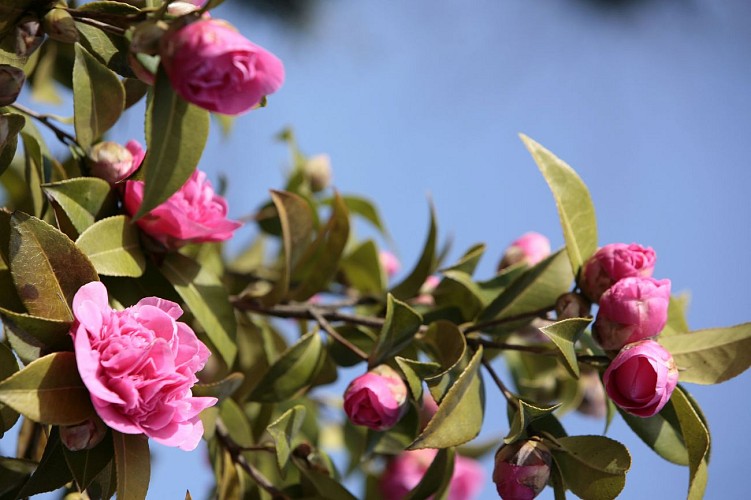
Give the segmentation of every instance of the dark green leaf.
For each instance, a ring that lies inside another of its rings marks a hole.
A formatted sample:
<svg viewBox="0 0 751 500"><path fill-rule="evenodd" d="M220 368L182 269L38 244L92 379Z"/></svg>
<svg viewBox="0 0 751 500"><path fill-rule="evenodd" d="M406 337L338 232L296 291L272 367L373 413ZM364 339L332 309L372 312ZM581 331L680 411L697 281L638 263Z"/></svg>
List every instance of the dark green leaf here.
<svg viewBox="0 0 751 500"><path fill-rule="evenodd" d="M60 441L59 432L57 427L52 427L50 434L38 467L26 483L18 494L19 498L31 496L38 494L55 490L62 487L72 479L71 473L68 469L64 455L64 447Z"/></svg>
<svg viewBox="0 0 751 500"><path fill-rule="evenodd" d="M157 74L152 97L146 110L146 131L147 153L141 168L145 182L143 202L134 218L139 218L163 202L182 187L196 168L201 157L208 136L209 126L209 112L186 102L174 92L164 71L161 66Z"/></svg>
<svg viewBox="0 0 751 500"><path fill-rule="evenodd" d="M464 372L471 356L467 349L465 337L456 325L448 321L440 320L431 324L427 331L422 336L422 347L431 357L439 363L440 369L439 373L424 378L436 402L440 402L445 396L447 392ZM429 369L429 366L419 367ZM426 372L419 375L427 375Z"/></svg>
<svg viewBox="0 0 751 500"><path fill-rule="evenodd" d="M85 490L94 481L95 477L102 472L105 467L113 461L114 454L113 441L112 435L108 434L93 448L88 450L72 451L63 446L63 451L67 465L80 489Z"/></svg>
<svg viewBox="0 0 751 500"><path fill-rule="evenodd" d="M215 397L221 401L233 395L236 390L243 384L245 377L242 373L234 372L221 380L216 382L204 384L196 384L193 386L191 391L193 396L210 397Z"/></svg>
<svg viewBox="0 0 751 500"><path fill-rule="evenodd" d="M390 293L387 297L387 308L385 322L376 345L368 361L370 367L376 366L398 353L410 342L418 331L422 323L422 317L416 312L404 303L396 300Z"/></svg>
<svg viewBox="0 0 751 500"><path fill-rule="evenodd" d="M10 268L20 298L31 315L54 320L71 321L73 317L69 306L72 302L73 297L80 287L87 283L98 280L97 274L88 258L80 251L68 237L45 222L20 212L15 212L11 218L10 261Z"/></svg>
<svg viewBox="0 0 751 500"><path fill-rule="evenodd" d="M323 342L318 332L314 330L308 333L281 355L279 359L266 372L249 397L250 401L269 402L277 402L286 400L292 397L300 391L309 386L318 374L322 366L324 358Z"/></svg>
<svg viewBox="0 0 751 500"><path fill-rule="evenodd" d="M116 123L122 113L124 106L125 93L124 88L117 75L101 63L80 44L75 44L75 61L73 71L74 112L74 122L77 141L83 148L87 149L100 137Z"/></svg>
<svg viewBox="0 0 751 500"><path fill-rule="evenodd" d="M160 269L162 273L173 286L205 331L209 339L222 357L228 366L232 366L237 352L237 348L234 340L236 332L236 322L233 308L229 301L228 295L220 280L207 269L198 265L195 261L178 253L172 253L165 258Z"/></svg>
<svg viewBox="0 0 751 500"><path fill-rule="evenodd" d="M42 185L45 193L51 200L59 221L64 214L76 231L76 237L92 225L98 219L108 214L114 213L116 202L115 196L108 183L101 179L93 177L78 177L71 179Z"/></svg>
<svg viewBox="0 0 751 500"><path fill-rule="evenodd" d="M422 362L397 356L396 355L395 360L398 366L404 375L413 398L416 401L422 401L423 393L423 379L434 376L440 371L441 367L438 363L428 362Z"/></svg>
<svg viewBox="0 0 751 500"><path fill-rule="evenodd" d="M125 434L112 430L117 483L117 500L143 500L146 496L149 484L151 471L149 446L147 436L139 434Z"/></svg>
<svg viewBox="0 0 751 500"><path fill-rule="evenodd" d="M621 443L603 436L573 436L556 439L557 446L551 448L556 463L561 473L566 487L579 497L594 500L610 500L616 498L622 490L625 484L625 475L631 464L631 458L628 451Z"/></svg>
<svg viewBox="0 0 751 500"><path fill-rule="evenodd" d="M4 380L19 370L18 364L12 352L4 343L0 343L0 380ZM0 437L1 439L5 432L13 427L18 418L19 414L11 408L1 403L0 404Z"/></svg>
<svg viewBox="0 0 751 500"><path fill-rule="evenodd" d="M44 319L21 313L17 313L0 308L0 313L5 329L5 333L14 351L24 363L28 363L50 352L58 350L72 350L72 341L69 334L71 322Z"/></svg>
<svg viewBox="0 0 751 500"><path fill-rule="evenodd" d="M323 498L327 500L356 500L356 497L351 494L337 479L330 476L327 470L322 472L320 464L311 464L306 460L293 456L293 462L305 478L313 487L318 494L317 498Z"/></svg>
<svg viewBox="0 0 751 500"><path fill-rule="evenodd" d="M656 340L672 354L674 360L680 371L680 380L685 383L712 384L723 382L744 372L751 364L751 323L746 323L730 327L701 330L679 335L661 336Z"/></svg>
<svg viewBox="0 0 751 500"><path fill-rule="evenodd" d="M526 430L528 425L536 420L544 418L552 414L555 410L559 408L560 404L544 407L535 406L521 399L515 398L514 402L509 401L510 410L513 417L510 420L510 427L508 435L504 438L504 442L507 444L517 441Z"/></svg>
<svg viewBox="0 0 751 500"><path fill-rule="evenodd" d="M284 470L290 456L293 446L293 441L299 432L306 414L306 410L304 406L298 405L287 411L266 428L275 443L277 462L280 470Z"/></svg>
<svg viewBox="0 0 751 500"><path fill-rule="evenodd" d="M440 283L432 294L435 300L436 305L440 307L455 307L461 311L463 319L466 321L472 320L480 311L483 307L482 298L483 293L478 284L473 281L470 274L463 271L455 270L447 270L443 272L444 278Z"/></svg>
<svg viewBox="0 0 751 500"><path fill-rule="evenodd" d="M51 354L30 363L23 369L0 383L0 402L4 403L35 422L57 425L69 425L79 423L94 414L88 391L81 380L78 372L74 352L61 352Z"/></svg>
<svg viewBox="0 0 751 500"><path fill-rule="evenodd" d="M348 341L365 352L371 352L376 342L376 336L368 330L352 325L342 325L335 328L338 333ZM362 361L363 359L339 342L333 341L328 344L329 354L338 366L345 367L353 366Z"/></svg>
<svg viewBox="0 0 751 500"><path fill-rule="evenodd" d="M0 127L4 129L5 138L1 141L0 148L0 176L6 170L13 160L17 146L18 135L25 124L25 119L23 115L12 113L2 113L0 116Z"/></svg>
<svg viewBox="0 0 751 500"><path fill-rule="evenodd" d="M4 457L0 456L0 497L5 498L16 498L21 486L34 471L38 464L30 460L19 459Z"/></svg>
<svg viewBox="0 0 751 500"><path fill-rule="evenodd" d="M482 348L478 348L461 375L451 387L440 402L437 412L414 442L410 445L409 449L430 448L443 448L460 445L469 441L478 435L483 421L485 402L484 387L479 373L482 357Z"/></svg>
<svg viewBox="0 0 751 500"><path fill-rule="evenodd" d="M581 335L592 321L592 318L569 318L541 328L540 331L548 337L555 345L561 353L565 368L576 378L579 378L579 367L576 352L574 346Z"/></svg>
<svg viewBox="0 0 751 500"><path fill-rule="evenodd" d="M417 296L420 289L428 277L434 272L436 265L436 251L437 231L434 211L431 204L430 213L430 222L428 234L421 256L414 268L405 279L391 290L391 294L396 298L400 300L405 300Z"/></svg>
<svg viewBox="0 0 751 500"><path fill-rule="evenodd" d="M44 207L44 197L40 186L45 182L43 160L40 140L33 134L25 132L34 126L28 121L21 135L24 145L24 173L26 184L28 188L28 207L22 206L36 216L41 217Z"/></svg>
<svg viewBox="0 0 751 500"><path fill-rule="evenodd" d="M341 260L340 265L342 271L348 284L364 295L380 295L384 290L386 285L380 265L379 261L378 250L375 244L371 239L363 242Z"/></svg>
<svg viewBox="0 0 751 500"><path fill-rule="evenodd" d="M131 224L129 216L120 215L103 219L95 223L83 232L76 241L76 245L89 259L99 274L112 276L140 277L145 269L145 257L141 250L137 228Z"/></svg>
<svg viewBox="0 0 751 500"><path fill-rule="evenodd" d="M521 139L533 157L553 193L558 210L566 244L566 248L574 275L578 274L580 268L597 249L597 228L594 207L588 189L581 179L572 168L535 141L522 134Z"/></svg>

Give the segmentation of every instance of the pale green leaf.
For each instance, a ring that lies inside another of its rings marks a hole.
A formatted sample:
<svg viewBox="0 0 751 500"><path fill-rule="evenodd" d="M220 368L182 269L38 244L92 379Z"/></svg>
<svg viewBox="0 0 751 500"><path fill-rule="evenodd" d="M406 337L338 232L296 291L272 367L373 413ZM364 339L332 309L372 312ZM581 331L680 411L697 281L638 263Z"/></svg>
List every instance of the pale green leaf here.
<svg viewBox="0 0 751 500"><path fill-rule="evenodd" d="M93 177L77 177L71 179L42 185L42 189L50 200L51 198L57 214L58 209L62 210L79 235L94 223L97 219L114 212L116 205L116 198L109 184L104 180Z"/></svg>
<svg viewBox="0 0 751 500"><path fill-rule="evenodd" d="M591 322L593 318L569 318L541 328L540 329L555 345L562 355L564 365L567 369L575 378L579 378L579 367L575 347L575 343Z"/></svg>
<svg viewBox="0 0 751 500"><path fill-rule="evenodd" d="M689 395L679 386L674 390L671 400L677 416L683 438L688 452L689 466L689 486L687 499L692 500L698 500L703 499L708 477L708 466L710 442L709 432L701 416L693 405Z"/></svg>
<svg viewBox="0 0 751 500"><path fill-rule="evenodd" d="M122 215L102 219L95 223L83 232L76 241L76 244L92 263L98 274L110 276L140 277L145 269L145 257L141 250L137 228L132 224L129 217Z"/></svg>

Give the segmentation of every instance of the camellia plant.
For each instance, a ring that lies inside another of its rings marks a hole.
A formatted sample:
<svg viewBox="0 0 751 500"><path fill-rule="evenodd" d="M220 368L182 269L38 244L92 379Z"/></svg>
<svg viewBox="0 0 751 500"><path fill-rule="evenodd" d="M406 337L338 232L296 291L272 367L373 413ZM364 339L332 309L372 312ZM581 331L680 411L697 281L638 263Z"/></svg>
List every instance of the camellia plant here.
<svg viewBox="0 0 751 500"><path fill-rule="evenodd" d="M494 484L502 499L532 499L548 486L562 499L567 491L586 499L615 499L624 487L632 457L623 444L599 434L569 436L560 417L573 409L609 422L618 415L659 456L688 468L688 497L703 496L711 445L708 423L684 384L717 384L743 373L751 361L751 323L691 332L684 318L684 301L671 295L670 280L653 278L656 252L641 244L610 243L598 248L595 213L587 188L571 168L531 138L521 137L555 196L566 247L552 252L546 236L527 232L508 248L493 276L474 277L485 245L473 245L455 262L447 262L432 214L422 253L401 282L391 282L401 263L372 239L358 239L350 229L357 218L386 234L375 204L359 196L341 194L331 186L327 156L305 157L288 129L281 134L292 152L293 166L283 190L273 190L251 219L258 235L236 258L226 259L221 247L243 223L228 218L228 204L198 167L214 112L221 121L263 106L284 81L283 61L208 12L222 1L193 2L150 0L71 2L60 0L7 0L0 5L0 172L6 204L0 211L0 437L17 431L17 456L0 457L0 498L23 498L60 488L75 498L145 498L150 484L150 440L190 452L206 440L217 498L473 498L486 480L476 458L495 452ZM15 101L24 84L35 97L51 92L53 80L71 89L73 120L42 114ZM146 99L144 139L121 144L106 140L107 133L130 108ZM476 443L490 398L506 401L509 432L490 445ZM345 445L346 463L337 469L325 444L333 431ZM337 382L343 389L341 399L322 398L316 388ZM343 483L351 474L360 474L364 491L351 492ZM48 141L63 143L65 155L52 155ZM501 357L508 372L496 372Z"/></svg>

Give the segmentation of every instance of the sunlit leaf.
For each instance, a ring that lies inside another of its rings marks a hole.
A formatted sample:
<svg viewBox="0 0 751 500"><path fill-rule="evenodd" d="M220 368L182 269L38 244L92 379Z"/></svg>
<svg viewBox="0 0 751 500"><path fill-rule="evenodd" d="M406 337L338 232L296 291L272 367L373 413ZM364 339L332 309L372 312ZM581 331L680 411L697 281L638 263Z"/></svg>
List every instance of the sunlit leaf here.
<svg viewBox="0 0 751 500"><path fill-rule="evenodd" d="M579 378L579 367L576 352L574 346L578 339L585 330L592 320L591 318L569 318L547 326L541 327L540 331L548 337L554 344L560 352L566 368L575 378Z"/></svg>
<svg viewBox="0 0 751 500"><path fill-rule="evenodd" d="M94 223L94 221L114 212L116 205L116 198L109 184L104 180L94 177L78 177L70 179L42 185L42 187L46 195L51 199L59 220L61 210L75 229L78 236Z"/></svg>
<svg viewBox="0 0 751 500"><path fill-rule="evenodd" d="M137 277L142 275L145 269L145 257L141 250L137 228L131 224L129 216L120 215L103 219L95 223L83 232L76 241L76 245L90 260L99 275Z"/></svg>
<svg viewBox="0 0 751 500"><path fill-rule="evenodd" d="M559 404L548 406L535 406L519 398L513 398L516 400L508 402L511 408L510 428L509 432L504 439L505 444L511 443L519 439L522 433L526 431L528 425L536 420L541 419L550 415L561 405Z"/></svg>
<svg viewBox="0 0 751 500"><path fill-rule="evenodd" d="M292 442L299 432L305 417L306 411L304 406L298 405L284 413L276 420L268 426L267 430L274 441L275 445L278 466L280 470L284 469L289 459L292 449Z"/></svg>
<svg viewBox="0 0 751 500"><path fill-rule="evenodd" d="M372 352L369 361L369 366L373 367L383 362L388 358L400 352L411 340L422 324L422 319L420 315L404 303L397 300L389 294L387 298L387 306L385 322L374 350Z"/></svg>
<svg viewBox="0 0 751 500"><path fill-rule="evenodd" d="M0 342L0 380L3 380L19 370L18 364L11 350L4 344ZM12 409L12 408L0 403L0 439L7 430L11 429L19 417L19 413Z"/></svg>
<svg viewBox="0 0 751 500"><path fill-rule="evenodd" d="M708 466L710 442L709 432L700 415L694 406L689 396L680 386L674 390L671 400L677 416L683 438L688 452L689 466L689 485L687 498L691 500L698 500L703 499L708 477Z"/></svg>

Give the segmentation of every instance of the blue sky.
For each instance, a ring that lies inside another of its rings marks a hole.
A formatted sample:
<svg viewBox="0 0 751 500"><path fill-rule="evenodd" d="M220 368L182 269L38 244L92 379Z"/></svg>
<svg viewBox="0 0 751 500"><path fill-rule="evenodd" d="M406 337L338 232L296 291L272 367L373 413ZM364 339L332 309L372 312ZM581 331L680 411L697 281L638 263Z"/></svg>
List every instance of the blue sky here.
<svg viewBox="0 0 751 500"><path fill-rule="evenodd" d="M286 149L273 138L284 126L293 125L304 152L330 154L338 190L365 195L376 201L397 245L394 249L408 269L418 257L427 225L428 195L435 203L441 237L453 236L453 258L478 241L489 245L477 276L490 276L506 244L530 229L549 235L554 247L563 243L554 203L545 183L516 134L523 131L574 166L590 189L598 215L600 243L637 242L654 247L658 256L655 277L672 279L673 291L690 291L689 324L695 329L736 324L749 320L749 219L751 208L745 192L751 181L748 165L751 106L750 5L744 0L713 1L639 0L618 9L607 7L614 2L577 0L427 1L316 2L306 25L288 27L225 3L213 16L231 20L243 34L277 54L285 63L288 78L282 90L270 98L268 107L238 118L232 137L224 139L215 127L200 166L216 180L220 172L229 178L228 200L234 217L250 213L281 183L288 159ZM715 387L688 386L708 416L714 440L707 498L742 498L750 438L745 428L751 414L748 398L751 380L747 375ZM684 498L688 472L657 457L617 419L608 435L627 444L634 458L622 498ZM204 495L207 469L201 454L157 448L151 498L180 498L188 487L197 499ZM115 139L142 138L142 117L132 113L115 132ZM574 416L565 420L570 433L601 433L603 423ZM487 417L483 436L505 435L507 422ZM252 238L254 228L241 229L231 249ZM501 395L488 385L488 399L501 408ZM482 498L494 498L492 488ZM540 498L553 498L549 489Z"/></svg>

